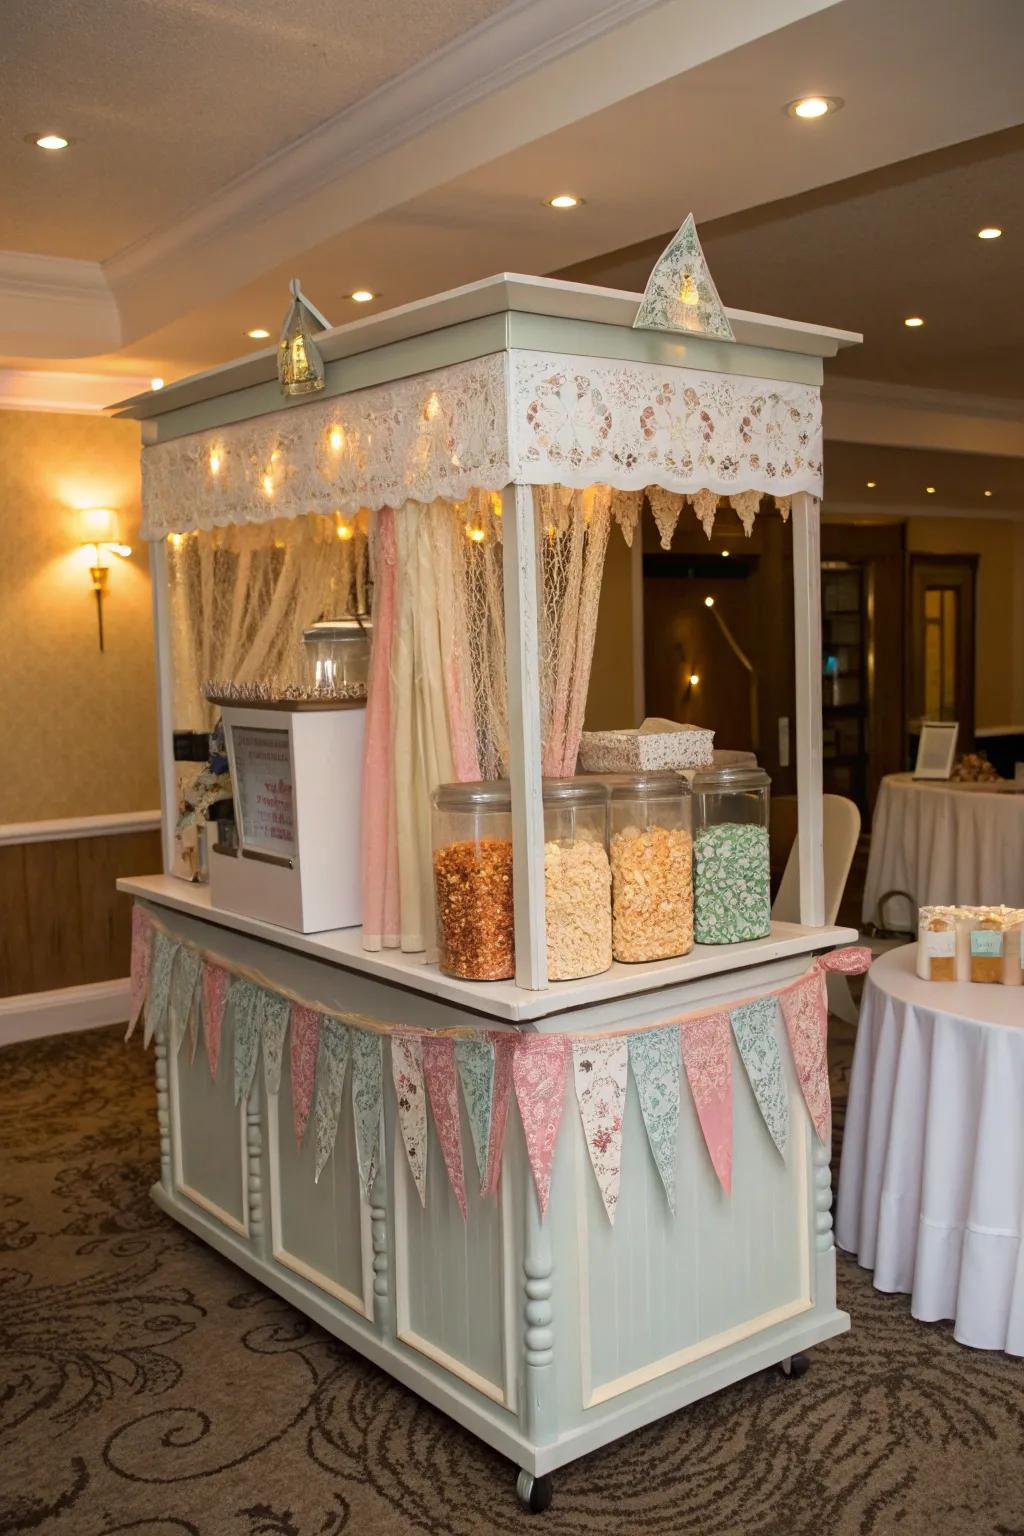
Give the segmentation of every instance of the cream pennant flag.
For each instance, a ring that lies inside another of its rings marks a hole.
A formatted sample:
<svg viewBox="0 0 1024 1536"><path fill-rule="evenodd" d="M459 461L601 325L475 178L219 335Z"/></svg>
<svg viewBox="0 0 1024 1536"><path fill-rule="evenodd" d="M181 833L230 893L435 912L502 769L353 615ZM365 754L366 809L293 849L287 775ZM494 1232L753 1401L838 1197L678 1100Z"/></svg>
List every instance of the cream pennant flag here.
<svg viewBox="0 0 1024 1536"><path fill-rule="evenodd" d="M262 1042L265 1086L268 1093L276 1096L280 1090L285 1040L291 1006L289 999L265 990L264 995L262 1025Z"/></svg>
<svg viewBox="0 0 1024 1536"><path fill-rule="evenodd" d="M422 1062L422 1045L419 1037L396 1034L391 1037L392 1074L396 1098L399 1127L409 1166L422 1206L426 1204L426 1168L427 1132L426 1094Z"/></svg>
<svg viewBox="0 0 1024 1536"><path fill-rule="evenodd" d="M490 1143L495 1077L495 1046L489 1038L464 1036L456 1038L454 1045L454 1055L470 1125L476 1160L482 1188L486 1181Z"/></svg>
<svg viewBox="0 0 1024 1536"><path fill-rule="evenodd" d="M640 328L699 334L733 342L734 334L705 259L691 212L677 233L659 258L649 277L641 304L633 323L634 328Z"/></svg>
<svg viewBox="0 0 1024 1536"><path fill-rule="evenodd" d="M731 1011L731 1023L739 1054L766 1126L779 1152L785 1156L789 1130L789 1104L780 1049L776 1031L778 1005L776 995L769 995L755 1000Z"/></svg>
<svg viewBox="0 0 1024 1536"><path fill-rule="evenodd" d="M149 990L144 1023L144 1045L148 1048L150 1041L165 1028L170 991L173 965L180 946L162 931L157 930L153 941Z"/></svg>
<svg viewBox="0 0 1024 1536"><path fill-rule="evenodd" d="M369 1203L379 1167L383 1101L382 1096L383 1079L382 1036L374 1031L354 1029L350 1032L353 1072L353 1098L358 1166L363 1199Z"/></svg>
<svg viewBox="0 0 1024 1536"><path fill-rule="evenodd" d="M628 1037L629 1061L636 1085L649 1145L665 1191L670 1210L675 1211L677 1147L680 1106L680 1042L678 1025L670 1025L659 1029L638 1031Z"/></svg>
<svg viewBox="0 0 1024 1536"><path fill-rule="evenodd" d="M319 1057L317 1073L315 1124L316 1146L314 1181L318 1182L335 1146L346 1072L351 1052L351 1031L339 1021L323 1015L319 1035Z"/></svg>
<svg viewBox="0 0 1024 1536"><path fill-rule="evenodd" d="M462 1154L457 1075L454 1054L454 1041L448 1037L426 1036L423 1040L423 1069L435 1125L450 1183L464 1219L468 1215Z"/></svg>
<svg viewBox="0 0 1024 1536"><path fill-rule="evenodd" d="M626 1037L590 1041L576 1040L572 1045L575 1088L589 1156L609 1221L613 1224L620 1190L623 1123L628 1067L628 1046Z"/></svg>

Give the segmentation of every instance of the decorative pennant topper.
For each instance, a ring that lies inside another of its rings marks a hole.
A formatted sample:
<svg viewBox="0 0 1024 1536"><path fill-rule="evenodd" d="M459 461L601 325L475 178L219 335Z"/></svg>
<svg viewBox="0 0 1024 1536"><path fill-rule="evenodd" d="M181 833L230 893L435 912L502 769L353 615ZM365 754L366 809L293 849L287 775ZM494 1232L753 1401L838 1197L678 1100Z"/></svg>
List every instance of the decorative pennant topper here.
<svg viewBox="0 0 1024 1536"><path fill-rule="evenodd" d="M633 323L635 328L702 334L729 341L736 340L704 256L691 212L651 271L639 309Z"/></svg>
<svg viewBox="0 0 1024 1536"><path fill-rule="evenodd" d="M314 338L315 334L329 328L329 322L302 292L299 279L292 279L290 285L292 300L283 326L278 348L278 373L281 390L285 396L299 396L324 390L325 382L324 364Z"/></svg>

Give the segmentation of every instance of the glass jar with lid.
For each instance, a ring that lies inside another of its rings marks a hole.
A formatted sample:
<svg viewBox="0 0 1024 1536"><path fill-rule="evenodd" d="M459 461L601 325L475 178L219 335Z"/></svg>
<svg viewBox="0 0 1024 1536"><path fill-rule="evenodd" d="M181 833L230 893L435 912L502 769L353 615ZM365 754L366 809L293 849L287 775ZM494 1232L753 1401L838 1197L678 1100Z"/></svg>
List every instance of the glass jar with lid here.
<svg viewBox="0 0 1024 1536"><path fill-rule="evenodd" d="M693 778L695 821L694 854L694 899L696 943L704 944L728 944L767 936L770 931L770 874L768 833L770 778L757 764L738 764L697 772Z"/></svg>
<svg viewBox="0 0 1024 1536"><path fill-rule="evenodd" d="M610 784L610 846L612 881L612 934L614 959L626 962L653 961L687 954L693 947L692 798L688 782L673 771L618 775Z"/></svg>
<svg viewBox="0 0 1024 1536"><path fill-rule="evenodd" d="M432 829L434 885L439 966L446 974L468 980L501 980L515 977L511 806L508 780L444 784L433 793Z"/></svg>
<svg viewBox="0 0 1024 1536"><path fill-rule="evenodd" d="M369 663L371 623L368 615L320 621L303 632L303 681L313 688L351 696L366 688Z"/></svg>
<svg viewBox="0 0 1024 1536"><path fill-rule="evenodd" d="M545 837L545 910L548 976L551 981L577 979L606 971L612 964L611 919L611 875L606 845L608 790L600 780L579 777L546 779L542 784Z"/></svg>

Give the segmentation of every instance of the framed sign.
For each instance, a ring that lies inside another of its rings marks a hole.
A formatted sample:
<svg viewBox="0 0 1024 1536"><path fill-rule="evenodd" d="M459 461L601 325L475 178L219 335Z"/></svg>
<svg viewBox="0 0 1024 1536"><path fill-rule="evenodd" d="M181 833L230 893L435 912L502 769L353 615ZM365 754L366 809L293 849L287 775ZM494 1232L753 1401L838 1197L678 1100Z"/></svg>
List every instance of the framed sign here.
<svg viewBox="0 0 1024 1536"><path fill-rule="evenodd" d="M914 777L920 779L949 779L952 771L956 749L959 726L958 722L922 722L914 773Z"/></svg>
<svg viewBox="0 0 1024 1536"><path fill-rule="evenodd" d="M282 859L292 859L295 854L295 809L289 733L287 729L235 726L231 731L235 776L235 787L239 824L239 841L242 852L269 854Z"/></svg>

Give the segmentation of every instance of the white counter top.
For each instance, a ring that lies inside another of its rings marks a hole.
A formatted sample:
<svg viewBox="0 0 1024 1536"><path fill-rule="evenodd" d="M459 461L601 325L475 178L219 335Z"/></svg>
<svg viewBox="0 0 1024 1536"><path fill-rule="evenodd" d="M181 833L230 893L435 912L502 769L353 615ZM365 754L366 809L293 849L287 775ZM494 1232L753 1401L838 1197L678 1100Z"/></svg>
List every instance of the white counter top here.
<svg viewBox="0 0 1024 1536"><path fill-rule="evenodd" d="M584 980L553 983L548 990L535 992L517 987L514 982L467 982L446 976L422 957L393 950L370 952L363 949L359 927L303 935L263 921L212 908L209 887L165 875L123 878L116 883L122 892L360 973L511 1022L525 1023L570 1009L657 990L787 957L817 952L857 940L856 930L834 926L812 928L790 923L772 923L769 937L728 946L697 946L683 958L632 965L616 963L604 974Z"/></svg>

